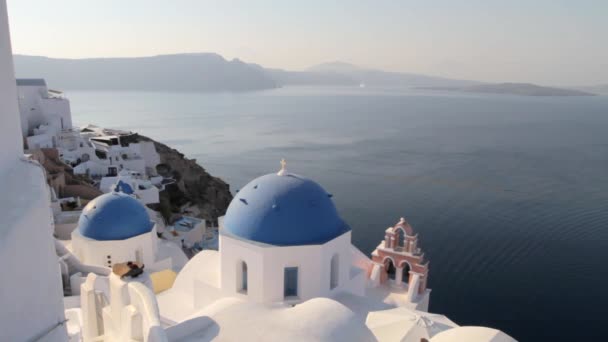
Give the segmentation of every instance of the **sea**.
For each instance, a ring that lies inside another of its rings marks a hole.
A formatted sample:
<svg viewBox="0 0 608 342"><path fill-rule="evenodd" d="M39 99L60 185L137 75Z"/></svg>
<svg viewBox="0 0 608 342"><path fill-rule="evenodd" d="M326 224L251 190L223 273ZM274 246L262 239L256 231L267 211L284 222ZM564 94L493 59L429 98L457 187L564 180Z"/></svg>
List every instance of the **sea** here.
<svg viewBox="0 0 608 342"><path fill-rule="evenodd" d="M316 180L331 194L342 217L352 228L353 243L367 255L383 240L385 229L404 217L419 235L419 244L430 262L429 285L431 292L430 311L446 315L460 325L479 325L499 328L520 341L608 341L608 104L608 97L537 97L421 91L400 88L348 87L288 87L265 91L242 93L197 93L68 91L74 122L135 131L174 147L203 166L207 171L229 183L233 193L257 176L279 171L281 158L286 158L288 170Z"/></svg>

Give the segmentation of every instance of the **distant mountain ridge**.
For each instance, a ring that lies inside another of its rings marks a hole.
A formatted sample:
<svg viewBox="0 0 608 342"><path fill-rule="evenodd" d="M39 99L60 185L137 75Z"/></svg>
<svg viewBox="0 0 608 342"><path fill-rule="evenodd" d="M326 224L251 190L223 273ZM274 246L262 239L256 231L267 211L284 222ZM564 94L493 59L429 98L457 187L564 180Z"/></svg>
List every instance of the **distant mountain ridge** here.
<svg viewBox="0 0 608 342"><path fill-rule="evenodd" d="M282 86L295 85L316 85L357 86L361 84L385 86L460 86L476 84L480 82L458 80L415 74L398 73L357 67L351 64L340 62L324 63L302 71L292 71L268 68L234 59L230 61L215 53L192 53L182 54L162 55L147 57L67 59L36 56L14 55L16 76L20 78L43 78L54 87L65 89L171 91L244 91L270 89Z"/></svg>
<svg viewBox="0 0 608 342"><path fill-rule="evenodd" d="M601 84L597 85L580 87L577 87L577 89L583 91L588 92L605 95L608 95L608 84Z"/></svg>
<svg viewBox="0 0 608 342"><path fill-rule="evenodd" d="M275 69L269 71L276 80L284 84L307 84L314 85L319 84L342 85L392 86L414 87L429 86L467 86L481 84L481 82L466 80L451 79L447 78L411 73L391 72L368 68L359 67L352 64L336 61L313 66L303 71L298 72Z"/></svg>
<svg viewBox="0 0 608 342"><path fill-rule="evenodd" d="M461 80L411 73L391 72L362 67L339 61L319 64L302 71L295 71L267 68L251 63L246 63L238 59L228 60L215 53L189 53L143 57L119 58L58 59L38 56L14 55L16 77L22 78L44 78L51 87L66 89L105 90L178 91L199 91L203 92L263 90L292 85L331 86L379 86L417 88L436 90L445 90L526 95L552 95L557 96L592 95L588 92L566 89L542 87L531 84L515 83L492 84L468 80Z"/></svg>
<svg viewBox="0 0 608 342"><path fill-rule="evenodd" d="M420 89L434 90L453 91L476 93L482 93L503 94L527 96L593 96L595 94L579 90L560 88L539 86L534 84L526 83L499 83L495 84L483 84L461 87L417 87Z"/></svg>
<svg viewBox="0 0 608 342"><path fill-rule="evenodd" d="M128 90L163 91L241 91L275 88L279 85L260 67L237 60L228 61L219 55L211 53L163 55L149 57L121 58L59 59L36 56L15 55L14 59L16 76L20 78L45 78L47 83L55 87L67 89Z"/></svg>

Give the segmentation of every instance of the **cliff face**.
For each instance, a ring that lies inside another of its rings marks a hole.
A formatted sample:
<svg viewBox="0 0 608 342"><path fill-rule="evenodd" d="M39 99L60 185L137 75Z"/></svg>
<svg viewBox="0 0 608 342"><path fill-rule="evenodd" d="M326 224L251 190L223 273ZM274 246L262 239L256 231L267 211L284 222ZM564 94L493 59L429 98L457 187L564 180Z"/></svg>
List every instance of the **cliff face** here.
<svg viewBox="0 0 608 342"><path fill-rule="evenodd" d="M188 159L178 151L144 136L138 135L137 139L154 142L156 149L160 156L161 163L157 168L159 175L174 179L175 183L166 185L165 190L160 193L161 204L159 209L165 218L169 221L185 207L195 216L214 222L220 216L224 215L232 197L228 184L219 178L212 176L193 159Z"/></svg>
<svg viewBox="0 0 608 342"><path fill-rule="evenodd" d="M204 168L197 164L195 160L186 158L182 153L152 139L136 134L120 138L127 143L132 143L140 141L149 141L154 143L156 150L159 154L161 163L157 167L157 172L169 181L165 186L165 191L160 192L160 204L149 206L155 210L160 211L164 218L170 223L183 212L206 220L211 224L215 224L218 217L224 215L232 197L228 184L219 178L211 176ZM55 190L60 197L72 196L90 200L102 194L100 190L93 186L92 180L85 176L74 175L70 167L60 160L56 149L43 149L39 150L28 151L47 171L47 181Z"/></svg>

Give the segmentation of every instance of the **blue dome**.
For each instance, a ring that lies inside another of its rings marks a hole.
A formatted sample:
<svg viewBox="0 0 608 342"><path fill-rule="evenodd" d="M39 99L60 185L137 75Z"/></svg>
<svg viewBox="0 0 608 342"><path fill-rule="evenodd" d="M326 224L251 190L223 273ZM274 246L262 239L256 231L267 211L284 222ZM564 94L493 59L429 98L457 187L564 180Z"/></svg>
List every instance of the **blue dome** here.
<svg viewBox="0 0 608 342"><path fill-rule="evenodd" d="M80 217L78 224L79 232L85 237L96 240L123 240L152 231L153 225L144 206L134 198L125 194L113 192L99 196L87 204Z"/></svg>
<svg viewBox="0 0 608 342"><path fill-rule="evenodd" d="M134 193L134 192L131 186L121 180L119 180L114 189L114 192L122 192L129 195Z"/></svg>
<svg viewBox="0 0 608 342"><path fill-rule="evenodd" d="M330 195L319 185L313 181L295 174L278 175L274 174L268 174L252 181L242 188L237 194L228 207L224 220L224 233L244 239L267 244L282 246L322 244L335 238L351 229L339 216Z"/></svg>

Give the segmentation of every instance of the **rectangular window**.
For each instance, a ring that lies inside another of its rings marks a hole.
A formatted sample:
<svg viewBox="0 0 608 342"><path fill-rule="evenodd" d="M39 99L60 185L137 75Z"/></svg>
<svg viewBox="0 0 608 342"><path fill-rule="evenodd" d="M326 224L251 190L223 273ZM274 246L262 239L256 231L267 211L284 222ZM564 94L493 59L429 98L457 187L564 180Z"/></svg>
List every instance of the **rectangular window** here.
<svg viewBox="0 0 608 342"><path fill-rule="evenodd" d="M241 262L241 282L240 286L241 286L240 290L241 292L246 294L248 289L248 272L247 265L245 262Z"/></svg>
<svg viewBox="0 0 608 342"><path fill-rule="evenodd" d="M284 298L291 297L298 297L298 267L286 267L284 270Z"/></svg>
<svg viewBox="0 0 608 342"><path fill-rule="evenodd" d="M142 263L143 265L143 262L142 251L139 249L135 251L135 259L137 263Z"/></svg>

